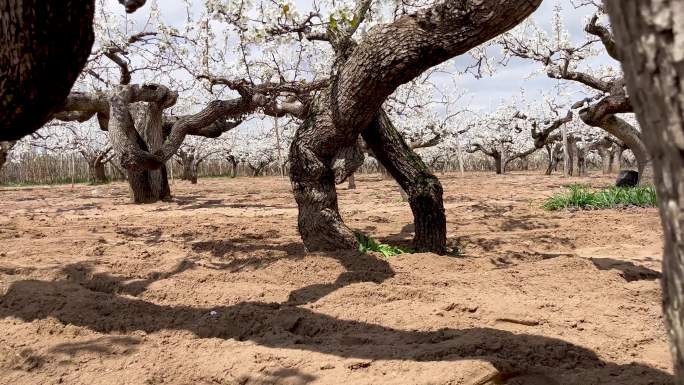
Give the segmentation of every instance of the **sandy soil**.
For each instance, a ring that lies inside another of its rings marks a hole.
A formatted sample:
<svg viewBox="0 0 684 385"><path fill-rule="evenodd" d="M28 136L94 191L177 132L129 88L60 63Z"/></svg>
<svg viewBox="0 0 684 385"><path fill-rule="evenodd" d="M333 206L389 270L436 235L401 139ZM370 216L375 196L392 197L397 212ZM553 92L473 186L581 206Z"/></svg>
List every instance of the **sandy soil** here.
<svg viewBox="0 0 684 385"><path fill-rule="evenodd" d="M461 257L414 254L389 258L353 253L306 253L296 233L296 207L287 182L278 178L204 179L196 186L176 181L173 202L139 206L129 204L126 185L43 187L0 190L0 384L510 384L540 385L545 384L672 384L670 357L660 309L659 268L662 241L656 209L544 213L539 204L568 180L534 174L443 176L450 241L464 249ZM340 189L340 205L347 224L393 244L408 244L411 238L410 211L391 182L374 175L358 177L359 190ZM598 177L583 180L596 186L609 184L611 180Z"/></svg>

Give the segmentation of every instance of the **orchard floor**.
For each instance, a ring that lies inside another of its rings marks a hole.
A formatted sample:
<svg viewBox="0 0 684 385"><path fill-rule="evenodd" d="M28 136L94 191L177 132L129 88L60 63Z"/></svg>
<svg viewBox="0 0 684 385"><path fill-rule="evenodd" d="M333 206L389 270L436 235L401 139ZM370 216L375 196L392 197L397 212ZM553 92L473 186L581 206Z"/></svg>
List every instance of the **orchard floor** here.
<svg viewBox="0 0 684 385"><path fill-rule="evenodd" d="M402 384L502 384L517 385L672 384L670 357L660 309L660 265L662 240L657 209L545 212L539 205L569 180L530 173L502 176L474 174L442 176L450 242L463 249L461 257L415 254L388 258L354 253L306 253L296 232L297 209L287 181L277 178L203 179L195 186L179 181L172 186L174 201L148 205L130 205L126 185L0 188L0 384ZM340 186L340 208L348 225L390 243L410 244L412 215L392 182L375 175L363 175L355 192ZM594 177L573 180L598 186L611 184L612 178Z"/></svg>

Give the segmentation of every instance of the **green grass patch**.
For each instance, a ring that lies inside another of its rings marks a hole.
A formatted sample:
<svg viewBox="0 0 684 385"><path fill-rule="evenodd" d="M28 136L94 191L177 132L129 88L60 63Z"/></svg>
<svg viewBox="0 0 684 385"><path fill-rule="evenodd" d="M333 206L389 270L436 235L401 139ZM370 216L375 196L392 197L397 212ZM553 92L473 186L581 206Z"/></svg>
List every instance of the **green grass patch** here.
<svg viewBox="0 0 684 385"><path fill-rule="evenodd" d="M382 254L385 258L391 257L402 254L408 253L412 253L413 250L406 248L399 247L381 243L369 236L367 236L359 232L356 233L357 240L359 243L359 251L362 253L366 253L370 251L378 252Z"/></svg>
<svg viewBox="0 0 684 385"><path fill-rule="evenodd" d="M632 206L639 207L655 207L657 202L656 192L653 186L627 188L613 187L602 189L592 189L584 185L575 184L567 187L567 191L557 194L545 201L542 207L549 211L554 211L571 208L586 209L607 209Z"/></svg>

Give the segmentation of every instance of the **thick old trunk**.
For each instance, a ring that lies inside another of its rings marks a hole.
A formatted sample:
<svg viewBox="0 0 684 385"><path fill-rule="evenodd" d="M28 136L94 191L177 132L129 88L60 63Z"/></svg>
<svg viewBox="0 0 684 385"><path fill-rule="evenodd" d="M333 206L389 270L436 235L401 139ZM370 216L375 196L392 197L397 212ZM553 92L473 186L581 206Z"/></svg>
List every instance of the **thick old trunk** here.
<svg viewBox="0 0 684 385"><path fill-rule="evenodd" d="M0 140L18 139L37 130L48 121L50 115L61 106L85 64L94 42L93 23L95 4L94 0L66 0L62 1L30 0L19 1L7 0L0 0L0 64L0 136Z"/></svg>
<svg viewBox="0 0 684 385"><path fill-rule="evenodd" d="M542 0L521 1L466 0L458 2L441 1L412 15L406 15L389 24L374 27L354 49L338 54L330 84L312 100L308 115L295 135L290 151L291 166L290 171L295 199L299 207L299 231L308 250L355 249L358 245L353 231L344 224L339 213L335 183L344 181L356 168L344 166L333 166L341 160L340 152L352 153L359 134L373 122L386 99L401 85L413 79L431 67L462 54L512 28L523 20L539 6Z"/></svg>
<svg viewBox="0 0 684 385"><path fill-rule="evenodd" d="M322 137L317 135L316 122L319 117L316 108L312 106L312 111L299 128L296 133L290 149L290 175L292 183L294 196L299 208L298 219L298 229L307 250L312 251L321 251L343 249L356 249L358 245L354 232L345 225L340 215L337 201L335 172L329 164L332 160L332 155L327 159L321 159L311 150ZM328 151L334 154L335 149L329 147ZM356 140L352 140L351 145L355 144Z"/></svg>
<svg viewBox="0 0 684 385"><path fill-rule="evenodd" d="M680 43L684 40L684 32L679 21L684 20L684 8L678 0L608 0L607 6L620 49L629 92L640 124L643 129L643 139L653 162L654 178L658 193L658 200L665 239L665 247L663 259L663 277L664 311L672 344L676 384L684 384L684 231L682 227L684 220L684 139L684 100L681 86L684 82L684 54Z"/></svg>
<svg viewBox="0 0 684 385"><path fill-rule="evenodd" d="M160 180L157 180L157 176L152 176L152 171L139 169L127 169L127 179L128 181L133 203L154 203L161 200L166 201L171 199L171 194L167 176L167 170L165 166L158 170L153 170L159 173Z"/></svg>
<svg viewBox="0 0 684 385"><path fill-rule="evenodd" d="M446 220L442 197L443 189L437 177L432 174L427 166L422 160L407 144L383 111L371 125L362 132L363 138L378 160L396 180L408 196L408 200L413 213L415 229L414 248L421 251L429 251L443 255L446 251Z"/></svg>

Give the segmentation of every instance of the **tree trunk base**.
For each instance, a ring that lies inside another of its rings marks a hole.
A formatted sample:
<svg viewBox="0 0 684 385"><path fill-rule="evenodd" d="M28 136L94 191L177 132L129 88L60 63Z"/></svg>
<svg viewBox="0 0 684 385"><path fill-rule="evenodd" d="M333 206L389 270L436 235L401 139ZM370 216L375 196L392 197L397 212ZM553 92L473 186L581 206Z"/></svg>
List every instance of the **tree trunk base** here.
<svg viewBox="0 0 684 385"><path fill-rule="evenodd" d="M137 170L128 170L128 181L133 203L140 204L154 203L160 201L171 201L171 195L166 172L166 168L162 167L159 171ZM153 173L154 171L161 173L159 183L155 183Z"/></svg>

